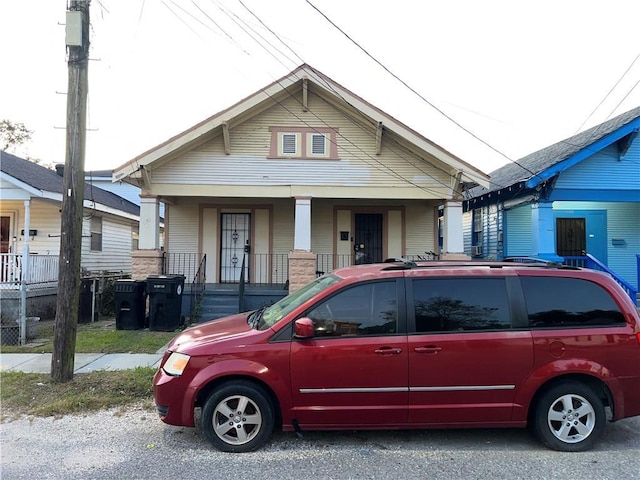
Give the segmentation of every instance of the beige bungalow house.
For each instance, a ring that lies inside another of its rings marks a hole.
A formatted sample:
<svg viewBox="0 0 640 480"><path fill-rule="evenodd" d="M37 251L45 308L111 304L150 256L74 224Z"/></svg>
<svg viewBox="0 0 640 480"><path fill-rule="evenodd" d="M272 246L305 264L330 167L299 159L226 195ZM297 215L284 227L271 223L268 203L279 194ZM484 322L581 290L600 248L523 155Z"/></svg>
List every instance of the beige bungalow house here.
<svg viewBox="0 0 640 480"><path fill-rule="evenodd" d="M195 255L197 267L182 272L190 283L199 265L204 271L207 284L239 283L241 279L250 284L284 284L291 292L319 274L344 265L381 261L390 257L426 256L425 251L452 258L463 255L462 208L463 191L475 185L488 186L488 176L306 64L239 102L114 169L112 181L124 181L141 187L141 216L138 251L133 252L132 266L134 279L161 272L172 255ZM161 201L165 204L165 252L158 245L158 207Z"/></svg>

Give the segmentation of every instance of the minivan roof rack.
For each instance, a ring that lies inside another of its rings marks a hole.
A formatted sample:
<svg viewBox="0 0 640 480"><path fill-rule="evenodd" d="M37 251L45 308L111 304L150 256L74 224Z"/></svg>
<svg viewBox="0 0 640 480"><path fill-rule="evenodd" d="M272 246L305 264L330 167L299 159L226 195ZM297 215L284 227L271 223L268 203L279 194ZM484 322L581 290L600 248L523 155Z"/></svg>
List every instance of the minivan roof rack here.
<svg viewBox="0 0 640 480"><path fill-rule="evenodd" d="M383 268L383 270L389 270L408 269L415 268L419 266L413 261L400 257L390 258L385 259L383 263L398 263L401 265L395 265Z"/></svg>
<svg viewBox="0 0 640 480"><path fill-rule="evenodd" d="M508 257L501 261L470 261L458 260L429 262L417 264L416 262L401 257L397 258L388 258L383 262L392 264L381 269L385 271L394 270L425 269L434 268L453 268L457 267L464 268L472 267L501 268L511 266L506 264L512 264L513 267L550 268L564 269L571 270L580 270L579 267L564 264L559 262L541 259L533 257Z"/></svg>

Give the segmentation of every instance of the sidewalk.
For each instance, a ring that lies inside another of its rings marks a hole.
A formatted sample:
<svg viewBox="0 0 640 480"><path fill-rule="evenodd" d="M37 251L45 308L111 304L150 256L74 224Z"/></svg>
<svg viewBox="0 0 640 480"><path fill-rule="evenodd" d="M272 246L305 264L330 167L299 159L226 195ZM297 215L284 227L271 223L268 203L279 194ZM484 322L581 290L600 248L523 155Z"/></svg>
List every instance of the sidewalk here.
<svg viewBox="0 0 640 480"><path fill-rule="evenodd" d="M133 369L137 367L150 367L157 368L163 355L161 351L154 354L129 354L125 353L105 354L99 353L95 354L87 353L74 354L74 374L87 373L99 370L116 370ZM50 373L52 353L0 353L0 372L11 371L19 371L27 373Z"/></svg>

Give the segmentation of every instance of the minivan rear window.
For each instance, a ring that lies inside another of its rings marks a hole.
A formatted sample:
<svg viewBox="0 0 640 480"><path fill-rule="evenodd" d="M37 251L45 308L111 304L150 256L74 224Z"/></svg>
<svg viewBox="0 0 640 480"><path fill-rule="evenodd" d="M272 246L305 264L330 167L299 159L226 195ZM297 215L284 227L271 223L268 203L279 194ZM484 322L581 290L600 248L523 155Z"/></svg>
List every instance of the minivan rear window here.
<svg viewBox="0 0 640 480"><path fill-rule="evenodd" d="M584 279L574 278L548 277L520 277L526 302L530 328L605 326L624 324L624 317L616 303L605 289L593 282Z"/></svg>

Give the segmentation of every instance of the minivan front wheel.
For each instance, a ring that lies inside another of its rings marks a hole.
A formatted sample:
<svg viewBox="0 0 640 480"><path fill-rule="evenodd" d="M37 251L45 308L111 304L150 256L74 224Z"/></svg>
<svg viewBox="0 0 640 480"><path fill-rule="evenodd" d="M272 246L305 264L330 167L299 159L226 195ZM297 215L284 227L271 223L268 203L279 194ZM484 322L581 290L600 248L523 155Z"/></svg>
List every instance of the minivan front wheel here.
<svg viewBox="0 0 640 480"><path fill-rule="evenodd" d="M554 386L541 395L536 406L533 428L539 439L548 447L555 450L571 452L584 451L592 448L596 441L603 431L606 418L603 402L590 388L579 382L571 381Z"/></svg>
<svg viewBox="0 0 640 480"><path fill-rule="evenodd" d="M274 427L274 417L273 408L267 394L258 386L246 381L229 382L213 391L207 400L202 411L202 421L203 431L208 440L218 449L225 452L233 452L237 453L253 451L264 445L271 435Z"/></svg>

